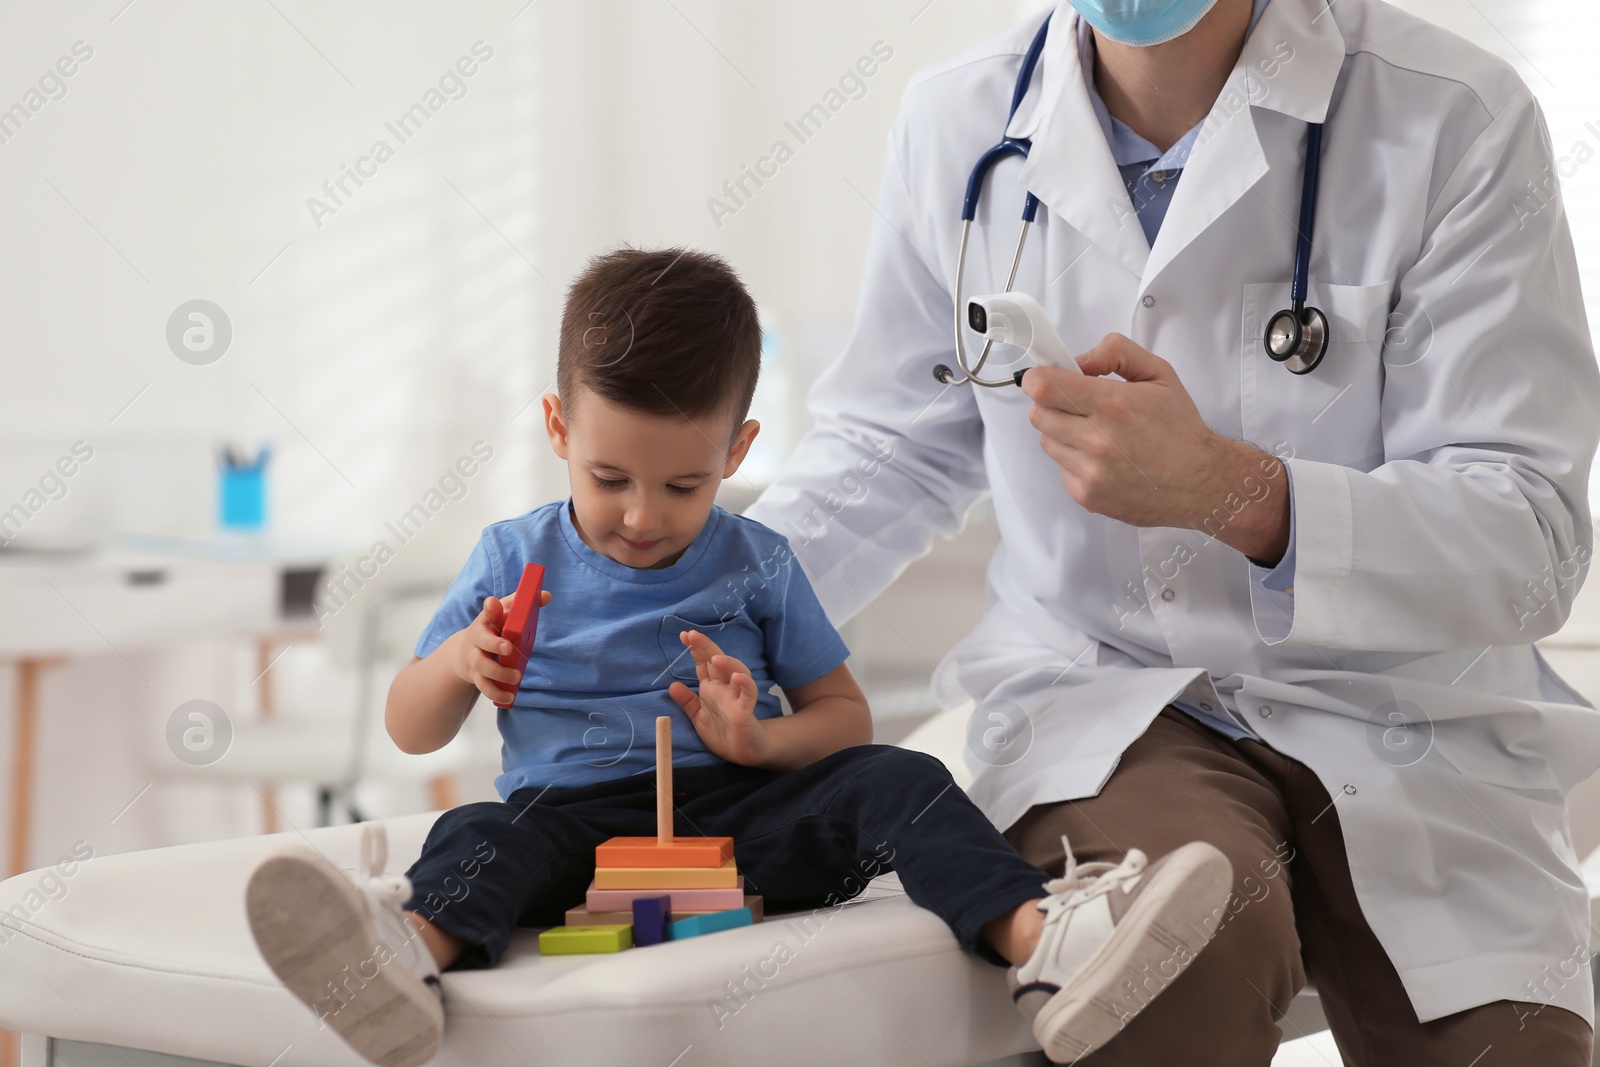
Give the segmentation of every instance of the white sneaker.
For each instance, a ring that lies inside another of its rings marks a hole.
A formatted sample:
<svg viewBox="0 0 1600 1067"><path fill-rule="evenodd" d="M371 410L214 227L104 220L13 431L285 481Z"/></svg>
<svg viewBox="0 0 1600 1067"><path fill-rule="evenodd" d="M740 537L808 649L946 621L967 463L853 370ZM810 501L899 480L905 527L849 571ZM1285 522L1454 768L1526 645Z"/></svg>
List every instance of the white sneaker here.
<svg viewBox="0 0 1600 1067"><path fill-rule="evenodd" d="M1008 983L1020 1011L1031 1019L1036 1040L1055 1063L1073 1063L1110 1040L1196 957L1221 925L1232 884L1232 866L1220 849L1203 842L1190 842L1150 865L1143 851L1131 849L1121 863L1077 864L1065 838L1065 876L1046 883L1047 898L1037 905L1045 917L1039 944L1027 962L1008 971Z"/></svg>
<svg viewBox="0 0 1600 1067"><path fill-rule="evenodd" d="M362 828L359 876L355 883L321 854L300 843L284 844L262 861L251 874L246 893L247 915L260 953L285 986L369 1062L387 1067L416 1067L434 1058L443 1034L442 988L434 956L404 917L400 906L412 895L407 877L382 874L388 851L384 827L366 822Z"/></svg>

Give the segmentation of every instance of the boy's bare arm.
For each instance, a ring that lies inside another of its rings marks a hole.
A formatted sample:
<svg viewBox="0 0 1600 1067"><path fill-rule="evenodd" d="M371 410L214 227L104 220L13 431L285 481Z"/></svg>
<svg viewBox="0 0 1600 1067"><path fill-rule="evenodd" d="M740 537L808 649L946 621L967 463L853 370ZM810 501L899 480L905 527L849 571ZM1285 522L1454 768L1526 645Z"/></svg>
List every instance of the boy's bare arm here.
<svg viewBox="0 0 1600 1067"><path fill-rule="evenodd" d="M486 597L483 609L468 627L450 636L425 658L414 658L396 677L389 691L385 714L386 730L401 750L413 754L429 753L443 747L457 734L480 693L497 702L508 702L516 691L521 675L516 670L499 665L495 657L512 651L510 643L499 635L514 598L514 594L503 598ZM549 603L550 594L545 591L540 603Z"/></svg>
<svg viewBox="0 0 1600 1067"><path fill-rule="evenodd" d="M871 713L864 694L847 665L841 665L812 683L783 690L794 714L762 721L771 743L765 767L775 770L797 769L845 748L871 743L873 735Z"/></svg>
<svg viewBox="0 0 1600 1067"><path fill-rule="evenodd" d="M747 665L727 655L704 632L681 631L680 639L693 655L699 686L694 690L680 680L671 683L667 693L683 710L701 739L713 753L740 765L780 771L795 770L842 749L871 742L872 726L866 698L844 663L812 683L785 689L794 714L763 719L755 716L759 692Z"/></svg>
<svg viewBox="0 0 1600 1067"><path fill-rule="evenodd" d="M414 658L396 677L390 687L385 714L386 731L401 750L413 754L432 752L442 747L455 736L477 698L478 691L455 674L448 662L456 653L449 647L461 637L459 633L449 638L425 659Z"/></svg>

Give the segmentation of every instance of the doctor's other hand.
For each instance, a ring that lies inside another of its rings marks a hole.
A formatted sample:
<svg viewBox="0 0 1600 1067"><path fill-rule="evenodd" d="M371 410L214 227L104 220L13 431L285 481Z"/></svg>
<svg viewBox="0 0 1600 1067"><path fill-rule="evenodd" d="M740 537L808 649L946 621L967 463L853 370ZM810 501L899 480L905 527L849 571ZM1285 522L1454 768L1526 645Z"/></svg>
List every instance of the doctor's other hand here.
<svg viewBox="0 0 1600 1067"><path fill-rule="evenodd" d="M1052 367L1033 367L1022 378L1021 388L1034 402L1029 422L1041 432L1041 448L1059 465L1067 492L1086 510L1137 526L1211 530L1224 543L1253 558L1275 564L1287 549L1289 526L1288 480L1281 460L1248 444L1211 431L1170 363L1120 334L1112 333L1077 359L1082 375ZM1249 499L1250 507L1229 507L1231 503ZM1217 513L1228 518L1217 531Z"/></svg>
<svg viewBox="0 0 1600 1067"><path fill-rule="evenodd" d="M476 688L493 702L507 703L514 697L520 684L522 672L499 664L496 657L513 652L512 643L501 636L504 624L513 606L516 593L503 597L486 596L479 615L457 635L456 653L451 662L456 676ZM541 608L551 601L551 592L543 590L540 599Z"/></svg>
<svg viewBox="0 0 1600 1067"><path fill-rule="evenodd" d="M669 695L684 711L700 738L713 753L734 763L746 766L758 766L766 759L769 747L765 724L754 715L758 690L749 669L740 660L723 654L719 646L704 634L696 631L682 631L679 637L694 659L698 683L698 692L679 681L669 685Z"/></svg>

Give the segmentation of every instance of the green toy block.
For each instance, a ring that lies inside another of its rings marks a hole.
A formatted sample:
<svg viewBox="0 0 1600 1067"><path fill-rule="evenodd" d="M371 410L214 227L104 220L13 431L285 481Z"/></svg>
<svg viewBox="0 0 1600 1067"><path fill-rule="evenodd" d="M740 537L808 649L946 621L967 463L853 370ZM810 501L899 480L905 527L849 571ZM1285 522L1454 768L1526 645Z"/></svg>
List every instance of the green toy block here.
<svg viewBox="0 0 1600 1067"><path fill-rule="evenodd" d="M743 926L751 925L753 921L751 910L747 907L691 916L676 920L668 924L668 940L679 940Z"/></svg>
<svg viewBox="0 0 1600 1067"><path fill-rule="evenodd" d="M544 931L539 936L539 947L541 955L613 953L632 947L632 924L606 924L608 925L564 926Z"/></svg>

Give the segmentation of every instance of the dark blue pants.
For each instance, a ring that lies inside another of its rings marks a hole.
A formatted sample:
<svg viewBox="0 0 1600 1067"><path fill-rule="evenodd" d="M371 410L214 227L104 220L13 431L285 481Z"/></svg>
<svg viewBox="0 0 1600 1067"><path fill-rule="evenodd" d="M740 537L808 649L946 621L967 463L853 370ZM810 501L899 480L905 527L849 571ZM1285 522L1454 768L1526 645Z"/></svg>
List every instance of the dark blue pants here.
<svg viewBox="0 0 1600 1067"><path fill-rule="evenodd" d="M797 771L778 773L732 765L675 769L676 833L732 837L747 892L762 894L770 911L826 907L858 895L874 875L895 869L909 898L944 919L962 946L997 964L1005 962L980 938L981 927L1042 893L1048 875L1023 859L955 784L945 767L933 757L894 747L870 745L844 749ZM514 926L559 926L567 909L582 904L595 870L595 847L612 836L655 835L655 776L653 772L579 787L516 790L508 800L469 804L444 812L432 826L419 858L407 872L415 891L406 906L464 942L455 969L493 966L506 952Z"/></svg>

